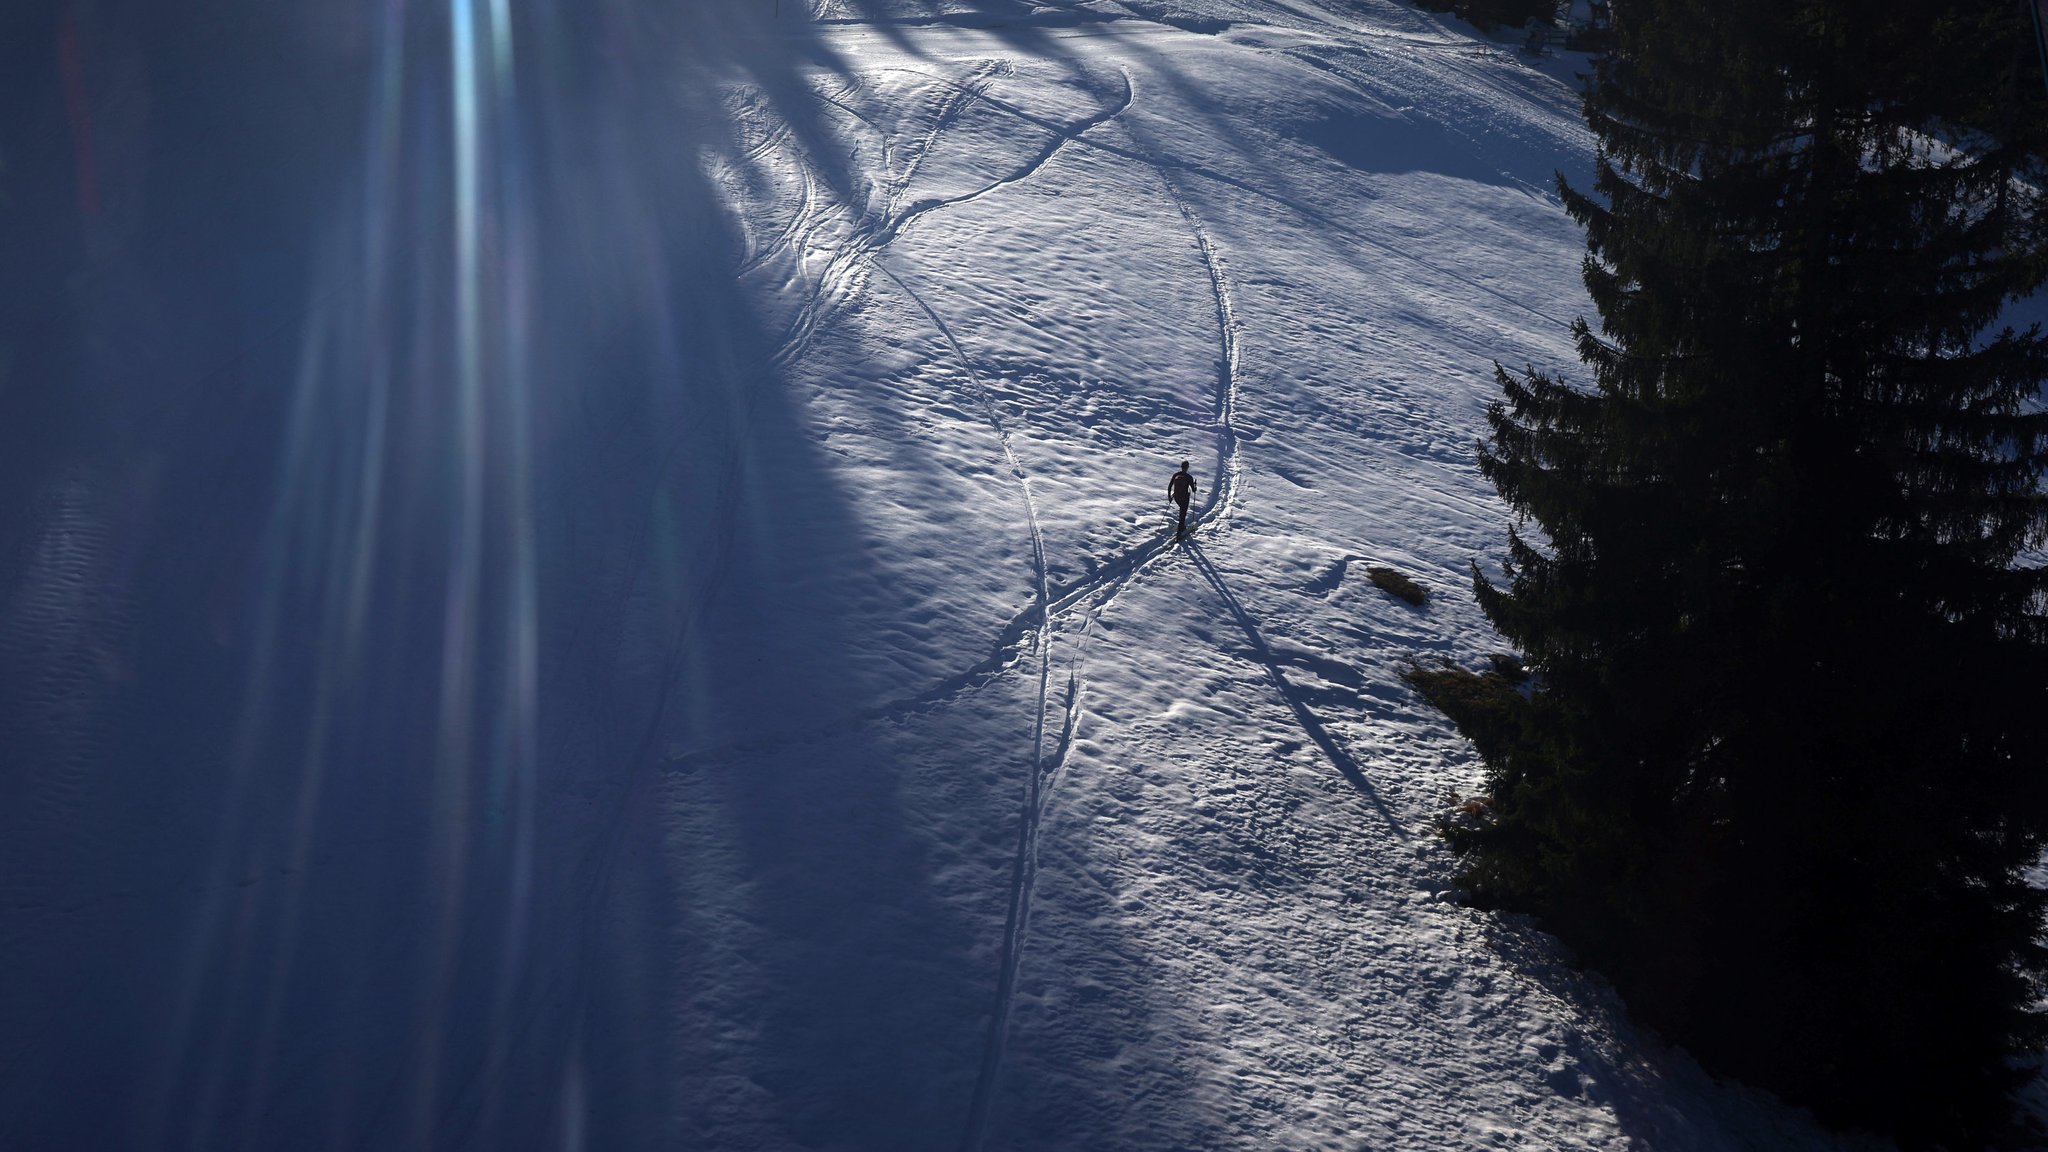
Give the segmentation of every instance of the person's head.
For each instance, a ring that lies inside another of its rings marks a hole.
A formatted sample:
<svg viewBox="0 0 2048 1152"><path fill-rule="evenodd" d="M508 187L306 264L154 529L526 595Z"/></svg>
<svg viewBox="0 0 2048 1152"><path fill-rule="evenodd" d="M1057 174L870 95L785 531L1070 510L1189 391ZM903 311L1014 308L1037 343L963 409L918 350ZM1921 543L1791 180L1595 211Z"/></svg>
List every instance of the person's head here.
<svg viewBox="0 0 2048 1152"><path fill-rule="evenodd" d="M1184 472L1188 470L1190 466L1190 462L1185 460L1180 463L1180 470Z"/></svg>

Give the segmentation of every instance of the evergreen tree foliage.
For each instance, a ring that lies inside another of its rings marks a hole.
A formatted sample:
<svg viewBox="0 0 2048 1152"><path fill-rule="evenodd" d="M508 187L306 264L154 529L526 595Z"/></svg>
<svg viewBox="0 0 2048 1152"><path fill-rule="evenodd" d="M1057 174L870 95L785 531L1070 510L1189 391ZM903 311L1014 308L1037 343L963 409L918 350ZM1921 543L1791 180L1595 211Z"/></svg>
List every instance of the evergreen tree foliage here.
<svg viewBox="0 0 2048 1152"><path fill-rule="evenodd" d="M1560 0L1419 0L1419 7L1434 11L1447 11L1484 29L1500 25L1519 27L1531 21L1553 22L1561 5Z"/></svg>
<svg viewBox="0 0 2048 1152"><path fill-rule="evenodd" d="M1480 464L1526 529L1511 534L1505 587L1474 577L1488 616L1527 656L1540 690L1509 691L1497 675L1420 669L1410 678L1474 738L1488 765L1488 796L1444 825L1475 897L1533 911L1614 981L1635 1009L1707 1062L1848 1122L1928 1145L1979 1140L2001 1116L2012 1060L2042 1044L2043 897L2022 881L2048 830L2048 579L2032 550L2048 541L2048 419L2029 408L2048 370L2048 338L2002 326L2006 307L2043 283L2040 79L2024 6L1983 0L1933 5L1902 0L1615 0L1613 51L1598 62L1584 104L1602 148L1591 190L1562 186L1567 208L1588 232L1584 277L1601 322L1575 330L1593 385L1504 370Z"/></svg>

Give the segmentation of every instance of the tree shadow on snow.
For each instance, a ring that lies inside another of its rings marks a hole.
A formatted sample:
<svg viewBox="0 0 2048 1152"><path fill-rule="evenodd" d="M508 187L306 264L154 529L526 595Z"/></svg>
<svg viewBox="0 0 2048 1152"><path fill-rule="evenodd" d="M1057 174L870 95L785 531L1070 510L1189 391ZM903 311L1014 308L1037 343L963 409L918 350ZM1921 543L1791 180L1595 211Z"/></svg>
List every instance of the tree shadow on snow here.
<svg viewBox="0 0 2048 1152"><path fill-rule="evenodd" d="M822 156L831 152L803 73L837 64L799 25L764 29L764 5L536 4L388 5L181 0L44 6L1 17L0 247L22 254L0 295L0 482L0 854L12 909L0 950L0 1030L12 1075L0 1089L0 1143L23 1147L644 1147L721 1142L876 1148L947 1147L960 1139L994 979L983 921L939 899L895 749L857 725L809 752L733 758L707 790L666 771L671 753L818 716L861 715L888 691L868 657L878 628L914 610L870 561L852 494L840 491L776 371L764 307L733 288L734 231L704 158L738 152L719 92L752 83ZM1014 792L966 799L1014 821ZM724 856L679 842L685 832L719 840Z"/></svg>

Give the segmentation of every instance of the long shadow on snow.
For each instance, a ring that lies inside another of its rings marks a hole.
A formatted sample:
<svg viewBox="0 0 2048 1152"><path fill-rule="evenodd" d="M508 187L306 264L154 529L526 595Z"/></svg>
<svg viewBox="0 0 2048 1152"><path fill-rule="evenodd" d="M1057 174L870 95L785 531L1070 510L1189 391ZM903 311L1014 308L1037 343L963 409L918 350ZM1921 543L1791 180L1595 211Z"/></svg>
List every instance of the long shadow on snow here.
<svg viewBox="0 0 2048 1152"><path fill-rule="evenodd" d="M667 747L776 724L791 706L858 712L881 691L860 662L875 613L852 602L885 575L807 562L862 554L859 522L778 386L753 306L723 286L734 252L719 194L697 167L698 149L724 149L715 85L731 78L790 93L817 52L744 52L747 16L618 2L593 15L538 5L494 29L486 5L269 7L244 0L19 8L0 21L10 91L0 113L7 251L24 254L0 289L0 426L11 449L0 486L0 836L12 909L0 946L1 1142L11 1147L642 1147L692 1142L724 1123L683 1070L772 1082L751 1104L751 1140L919 1148L955 1140L967 1100L932 1093L976 1053L990 972L965 960L973 931L936 903L888 750L854 732L829 764L753 763L726 778L753 946L717 954L690 947L703 880L677 871L658 763ZM691 999L708 982L740 990L712 1012ZM887 934L852 932L863 910L885 909Z"/></svg>
<svg viewBox="0 0 2048 1152"><path fill-rule="evenodd" d="M1182 544L1189 556L1244 633L1254 655L1264 667L1268 676L1304 731L1345 778L1354 785L1398 833L1405 830L1356 762L1337 742L1307 706L1305 693L1290 682L1256 624L1224 581L1197 541L1189 540Z"/></svg>

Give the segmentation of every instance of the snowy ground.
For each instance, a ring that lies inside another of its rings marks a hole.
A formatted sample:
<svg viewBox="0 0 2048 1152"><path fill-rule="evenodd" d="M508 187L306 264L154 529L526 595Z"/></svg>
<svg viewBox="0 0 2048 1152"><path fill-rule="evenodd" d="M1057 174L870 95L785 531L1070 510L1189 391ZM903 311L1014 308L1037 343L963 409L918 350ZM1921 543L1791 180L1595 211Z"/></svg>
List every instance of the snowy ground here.
<svg viewBox="0 0 2048 1152"><path fill-rule="evenodd" d="M1721 1084L1638 1031L1538 933L1453 903L1431 815L1478 774L1468 750L1398 679L1410 658L1475 660L1494 647L1464 574L1501 553L1507 517L1473 465L1495 361L1569 368L1581 241L1550 186L1591 163L1565 57L1529 58L1462 25L1381 0L829 1L659 13L619 0L567 33L547 10L457 1L428 20L325 4L232 34L200 22L171 35L143 9L60 18L49 90L0 145L49 162L5 227L64 215L80 244L37 257L71 278L63 307L7 299L13 459L0 474L0 898L0 1147L1261 1149L1834 1148L1805 1115ZM231 34L274 52L195 97L189 75ZM1193 538L1173 544L1163 487L1183 457L1203 484ZM1383 563L1419 579L1432 599L1412 609L1365 581ZM302 96L219 120L290 76ZM96 154L92 202L72 201L78 149Z"/></svg>

